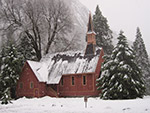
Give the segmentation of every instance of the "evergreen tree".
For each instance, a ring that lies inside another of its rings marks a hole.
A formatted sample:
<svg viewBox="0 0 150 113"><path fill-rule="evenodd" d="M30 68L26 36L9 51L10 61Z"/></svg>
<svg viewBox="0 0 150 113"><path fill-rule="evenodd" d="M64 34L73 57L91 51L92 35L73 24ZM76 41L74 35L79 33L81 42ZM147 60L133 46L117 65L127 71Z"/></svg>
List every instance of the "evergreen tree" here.
<svg viewBox="0 0 150 113"><path fill-rule="evenodd" d="M107 20L102 14L100 10L98 4L96 8L95 15L93 17L94 30L96 33L96 42L97 46L101 47L103 48L105 53L107 54L111 54L113 47L111 39L112 39L112 32L109 28L108 23L107 25Z"/></svg>
<svg viewBox="0 0 150 113"><path fill-rule="evenodd" d="M4 46L3 48L2 46L0 53L0 100L2 98L3 94L3 86L4 84L3 83L1 71L2 71L3 59L5 52Z"/></svg>
<svg viewBox="0 0 150 113"><path fill-rule="evenodd" d="M145 92L145 87L142 79L142 75L141 71L136 64L135 61L133 50L129 48L126 37L123 34L123 32L120 32L117 45L114 49L111 56L107 57L102 67L102 73L101 77L97 80L98 82L97 87L98 85L98 90L102 90L102 92L100 96L103 99L131 99L139 97L142 98Z"/></svg>
<svg viewBox="0 0 150 113"><path fill-rule="evenodd" d="M17 52L16 46L15 48L14 44L10 43L4 48L5 50L5 54L3 56L2 61L2 65L0 77L0 88L1 86L0 93L0 99L2 102L2 104L6 104L13 98L15 98L15 90L17 81L19 77L19 74L21 70L22 66L22 59L21 55Z"/></svg>
<svg viewBox="0 0 150 113"><path fill-rule="evenodd" d="M27 60L37 60L36 54L32 46L30 38L29 40L28 37L27 38L24 34L21 38L20 43L18 49L23 56L24 58L24 62Z"/></svg>
<svg viewBox="0 0 150 113"><path fill-rule="evenodd" d="M136 58L136 62L141 69L143 74L143 77L146 88L146 94L149 94L150 96L150 63L149 61L147 52L145 46L144 42L142 38L142 35L139 28L137 28L136 37L136 38L133 44L133 49L135 52L136 57L134 58Z"/></svg>

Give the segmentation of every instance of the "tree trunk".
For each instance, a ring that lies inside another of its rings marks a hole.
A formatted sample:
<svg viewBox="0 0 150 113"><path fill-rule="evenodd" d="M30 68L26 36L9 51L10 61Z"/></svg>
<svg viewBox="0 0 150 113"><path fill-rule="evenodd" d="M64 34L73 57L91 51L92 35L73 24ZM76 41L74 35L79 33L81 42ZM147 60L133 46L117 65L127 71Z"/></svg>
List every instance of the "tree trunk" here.
<svg viewBox="0 0 150 113"><path fill-rule="evenodd" d="M37 61L40 61L42 57L41 51L42 50L38 48L37 42L35 42L33 36L27 31L25 31L25 32L29 39L31 39L31 42L36 53Z"/></svg>
<svg viewBox="0 0 150 113"><path fill-rule="evenodd" d="M48 54L49 50L51 45L54 40L55 36L57 32L56 33L57 27L57 23L56 23L53 34L52 35L50 39L50 41L49 39L46 47L45 55L46 54Z"/></svg>

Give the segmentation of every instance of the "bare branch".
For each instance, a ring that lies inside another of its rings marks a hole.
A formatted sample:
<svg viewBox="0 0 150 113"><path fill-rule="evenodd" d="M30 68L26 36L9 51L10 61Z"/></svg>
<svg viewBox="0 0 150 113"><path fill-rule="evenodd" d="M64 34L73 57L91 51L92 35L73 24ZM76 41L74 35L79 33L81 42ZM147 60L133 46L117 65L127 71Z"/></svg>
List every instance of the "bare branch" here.
<svg viewBox="0 0 150 113"><path fill-rule="evenodd" d="M69 9L65 3L61 0L3 0L0 5L1 5L0 10L0 22L4 23L0 27L0 30L8 30L9 26L13 26L14 33L18 34L24 32L29 39L31 39L32 43L31 43L36 53L37 58L40 60L42 56L42 50L44 49L43 53L47 54L48 53L50 49L52 44L56 41L57 38L61 37L65 38L66 37L62 37L71 30L72 26L71 14Z"/></svg>

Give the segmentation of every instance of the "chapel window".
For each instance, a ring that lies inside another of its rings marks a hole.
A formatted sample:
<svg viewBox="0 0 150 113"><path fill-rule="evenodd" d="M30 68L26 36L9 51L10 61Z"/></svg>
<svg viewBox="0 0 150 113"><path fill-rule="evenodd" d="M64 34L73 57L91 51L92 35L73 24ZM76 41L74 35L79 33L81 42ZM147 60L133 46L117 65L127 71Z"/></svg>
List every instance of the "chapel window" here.
<svg viewBox="0 0 150 113"><path fill-rule="evenodd" d="M30 82L30 88L33 89L34 87L34 83L32 82Z"/></svg>
<svg viewBox="0 0 150 113"><path fill-rule="evenodd" d="M74 76L72 76L72 85L75 85Z"/></svg>
<svg viewBox="0 0 150 113"><path fill-rule="evenodd" d="M22 81L19 85L19 88L22 89L23 88L23 84Z"/></svg>
<svg viewBox="0 0 150 113"><path fill-rule="evenodd" d="M83 85L86 85L86 76L83 76Z"/></svg>

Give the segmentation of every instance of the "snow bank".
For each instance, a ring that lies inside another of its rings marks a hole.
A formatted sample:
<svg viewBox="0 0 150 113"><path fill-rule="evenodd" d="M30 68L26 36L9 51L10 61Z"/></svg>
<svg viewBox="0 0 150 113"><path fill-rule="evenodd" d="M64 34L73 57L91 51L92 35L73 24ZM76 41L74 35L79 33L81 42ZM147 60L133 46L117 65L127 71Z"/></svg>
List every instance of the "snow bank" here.
<svg viewBox="0 0 150 113"><path fill-rule="evenodd" d="M89 107L85 108L84 98L53 98L49 97L37 98L30 99L24 98L19 99L15 101L13 101L13 104L4 105L0 105L0 113L150 113L150 96L146 96L148 97L144 97L144 99L123 100L102 100L98 98L88 98L88 106Z"/></svg>

